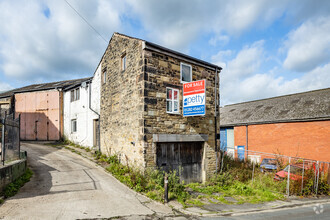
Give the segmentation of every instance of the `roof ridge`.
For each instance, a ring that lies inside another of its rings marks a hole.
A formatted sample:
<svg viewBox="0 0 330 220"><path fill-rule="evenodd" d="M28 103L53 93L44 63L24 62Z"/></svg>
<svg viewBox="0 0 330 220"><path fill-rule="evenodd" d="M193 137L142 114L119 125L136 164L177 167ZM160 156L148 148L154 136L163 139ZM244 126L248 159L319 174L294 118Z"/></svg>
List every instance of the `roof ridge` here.
<svg viewBox="0 0 330 220"><path fill-rule="evenodd" d="M292 96L298 95L302 94L311 93L317 92L325 90L330 90L330 86L329 88L325 88L314 90L305 91L305 92L294 93L283 95L277 96L266 98L255 100L248 101L242 102L226 105L225 105L222 107L221 108L233 106L243 104L257 102L268 100L270 100L280 98Z"/></svg>

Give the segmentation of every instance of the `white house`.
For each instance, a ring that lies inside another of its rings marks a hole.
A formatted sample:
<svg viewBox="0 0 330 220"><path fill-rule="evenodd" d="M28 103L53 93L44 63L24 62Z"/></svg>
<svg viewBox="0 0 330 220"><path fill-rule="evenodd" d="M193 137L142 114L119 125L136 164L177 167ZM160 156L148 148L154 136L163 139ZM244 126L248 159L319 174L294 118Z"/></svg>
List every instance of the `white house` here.
<svg viewBox="0 0 330 220"><path fill-rule="evenodd" d="M99 142L99 127L100 105L100 89L101 83L100 79L101 73L100 64L95 72L93 77L79 84L69 87L64 90L64 96L63 100L64 104L63 110L64 126L64 135L66 139L80 145L98 150L100 145Z"/></svg>

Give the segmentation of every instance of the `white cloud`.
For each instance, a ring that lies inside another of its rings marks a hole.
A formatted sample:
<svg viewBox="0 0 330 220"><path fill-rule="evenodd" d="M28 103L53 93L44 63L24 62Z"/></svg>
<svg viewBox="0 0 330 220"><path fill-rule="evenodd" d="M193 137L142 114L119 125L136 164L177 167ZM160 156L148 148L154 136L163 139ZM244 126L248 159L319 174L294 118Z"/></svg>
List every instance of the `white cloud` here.
<svg viewBox="0 0 330 220"><path fill-rule="evenodd" d="M0 82L0 93L6 91L13 89L13 87L6 83Z"/></svg>
<svg viewBox="0 0 330 220"><path fill-rule="evenodd" d="M225 35L218 35L214 37L213 37L209 40L209 44L213 46L217 46L218 44L225 45L229 42L230 39L229 36Z"/></svg>
<svg viewBox="0 0 330 220"><path fill-rule="evenodd" d="M288 69L300 72L304 72L309 71L325 63L330 62L330 17L321 17L317 19L309 20L301 25L299 28L290 32L288 39L286 43L287 52L287 56L284 62L284 67Z"/></svg>
<svg viewBox="0 0 330 220"><path fill-rule="evenodd" d="M94 70L106 47L108 42L104 42L64 1L22 1L1 1L0 4L1 11L0 20L5 21L0 23L0 57L1 62L0 68L7 76L21 80L55 80L88 76L92 75ZM117 30L120 26L120 13L112 3L104 0L94 1L76 1L70 0L70 4L74 7L108 40L113 32ZM44 11L49 9L49 17L45 16Z"/></svg>
<svg viewBox="0 0 330 220"><path fill-rule="evenodd" d="M250 46L245 46L242 50L238 52L235 58L228 61L228 58L232 56L233 52L229 50L221 51L217 54L211 57L213 62L219 65L223 68L221 75L224 82L228 83L230 81L235 81L239 79L241 80L244 78L256 73L260 65L263 60L264 49L263 48L264 40L259 41L255 42Z"/></svg>
<svg viewBox="0 0 330 220"><path fill-rule="evenodd" d="M286 80L281 76L277 76L271 72L277 72L278 69L269 71L268 73L262 74L256 74L242 80L237 80L227 83L226 81L222 81L221 93L221 105L224 105L246 101L254 100L271 97L282 95L295 93L319 89L326 88L330 87L330 63L322 67L318 67L312 71L306 73L300 78L295 78L290 80Z"/></svg>
<svg viewBox="0 0 330 220"><path fill-rule="evenodd" d="M242 50L237 53L235 57L227 61L227 65L220 74L220 87L221 105L225 105L240 102L259 99L300 92L330 87L330 63L317 67L298 78L288 79L282 76L281 73L285 70L280 67L275 67L272 69L263 73L260 69L260 63L267 61L267 55L263 47L264 41L258 41L249 46L245 46ZM231 56L233 52L231 51L221 51L213 57L213 61L223 62Z"/></svg>

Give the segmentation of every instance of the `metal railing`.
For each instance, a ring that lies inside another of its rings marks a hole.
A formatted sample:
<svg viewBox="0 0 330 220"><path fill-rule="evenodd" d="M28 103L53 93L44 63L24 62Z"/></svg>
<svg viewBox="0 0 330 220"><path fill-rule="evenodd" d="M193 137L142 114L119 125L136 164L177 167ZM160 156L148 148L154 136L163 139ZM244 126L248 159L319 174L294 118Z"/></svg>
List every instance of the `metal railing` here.
<svg viewBox="0 0 330 220"><path fill-rule="evenodd" d="M252 182L257 172L267 173L269 175L273 175L275 181L286 181L286 190L285 192L287 196L294 195L308 195L312 194L317 195L325 191L330 192L329 186L330 182L330 162L314 160L311 159L284 155L277 153L270 153L243 149L236 145L234 148L221 149L220 168L219 166L220 173L225 165L226 161L223 160L224 156L232 157L233 159L251 163L251 174ZM329 189L325 189L326 186Z"/></svg>
<svg viewBox="0 0 330 220"><path fill-rule="evenodd" d="M0 119L0 146L1 164L4 165L8 162L15 160L20 159L20 115L19 117L15 119L13 114L8 115L6 113L4 117Z"/></svg>

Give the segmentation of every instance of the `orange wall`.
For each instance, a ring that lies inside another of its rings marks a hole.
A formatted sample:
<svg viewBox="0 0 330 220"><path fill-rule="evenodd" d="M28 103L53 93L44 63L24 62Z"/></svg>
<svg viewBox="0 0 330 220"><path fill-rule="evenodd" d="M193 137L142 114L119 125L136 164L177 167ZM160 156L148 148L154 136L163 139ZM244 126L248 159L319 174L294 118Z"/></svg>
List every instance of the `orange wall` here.
<svg viewBox="0 0 330 220"><path fill-rule="evenodd" d="M250 125L248 127L248 149L251 150L270 153L274 153L291 156L330 162L330 121L315 121L313 122L305 122L283 123L272 124ZM246 126L234 127L234 140L235 146L240 145L246 145Z"/></svg>

